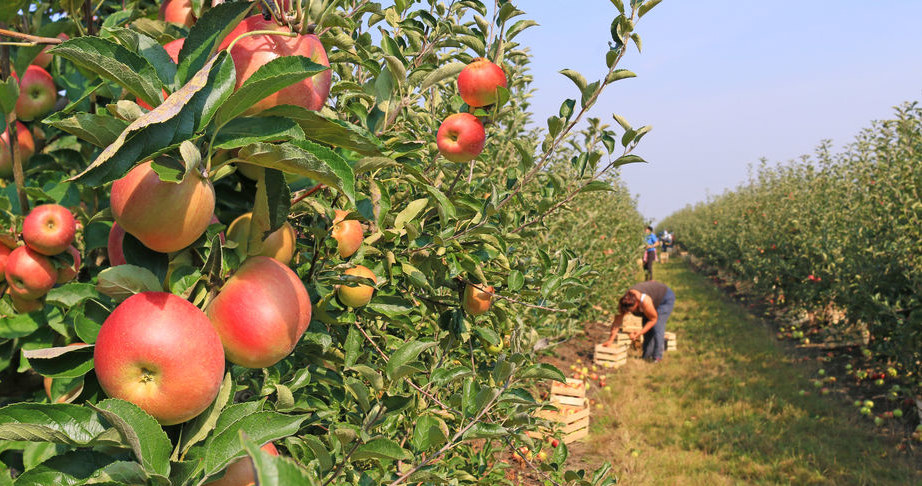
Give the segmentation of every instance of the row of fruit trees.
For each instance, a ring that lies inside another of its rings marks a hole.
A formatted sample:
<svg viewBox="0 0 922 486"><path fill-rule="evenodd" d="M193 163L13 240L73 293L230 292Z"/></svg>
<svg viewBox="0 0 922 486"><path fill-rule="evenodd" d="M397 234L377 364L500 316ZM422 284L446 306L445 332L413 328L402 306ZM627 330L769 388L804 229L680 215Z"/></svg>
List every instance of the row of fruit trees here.
<svg viewBox="0 0 922 486"><path fill-rule="evenodd" d="M794 337L806 343L821 340L831 344L861 344L864 356L876 359L869 371L847 368L856 378L883 387L886 379L900 378L901 382L893 386L887 396L912 403L922 392L922 256L919 244L922 234L922 110L915 102L897 107L892 118L875 122L836 154L828 140L818 147L814 156L773 167L763 161L745 185L673 214L659 225L674 231L680 244L712 266L726 270L732 279L743 283L768 303L813 321L809 336L794 328Z"/></svg>
<svg viewBox="0 0 922 486"><path fill-rule="evenodd" d="M0 469L0 484L252 484L503 484L508 464L500 458L524 447L546 451L547 462L526 461L536 477L554 484L613 484L608 467L592 472L566 470L567 446L533 439L540 384L565 377L536 356L593 315L587 295L609 300L630 278L642 220L618 176L618 167L643 160L632 153L650 127L635 127L616 114L611 126L587 115L604 90L635 74L619 67L627 51L642 48L635 26L660 0L612 0L613 23L601 79L591 82L574 70L561 71L576 87L542 129L530 117L529 53L516 36L537 24L509 1L396 1L388 5L361 0L249 1L151 0L8 0L0 4L0 127L5 130L0 143L0 259L6 293L0 303Z"/></svg>

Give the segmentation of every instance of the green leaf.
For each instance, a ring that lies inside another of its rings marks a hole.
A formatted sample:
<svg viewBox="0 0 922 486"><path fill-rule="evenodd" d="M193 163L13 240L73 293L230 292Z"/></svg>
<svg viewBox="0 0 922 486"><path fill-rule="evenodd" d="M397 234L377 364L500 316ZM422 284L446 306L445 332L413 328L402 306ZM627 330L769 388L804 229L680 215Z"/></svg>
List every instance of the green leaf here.
<svg viewBox="0 0 922 486"><path fill-rule="evenodd" d="M344 352L345 356L344 361L344 366L349 367L355 365L362 351L363 339L358 330L354 326L350 326L344 346Z"/></svg>
<svg viewBox="0 0 922 486"><path fill-rule="evenodd" d="M429 200L428 198L422 198L411 201L395 218L394 228L400 230L404 228L407 223L413 221L428 204Z"/></svg>
<svg viewBox="0 0 922 486"><path fill-rule="evenodd" d="M124 441L131 449L145 470L154 475L168 477L170 472L170 462L171 442L167 435L155 419L135 404L119 399L106 399L94 406L88 405L97 411L119 431Z"/></svg>
<svg viewBox="0 0 922 486"><path fill-rule="evenodd" d="M606 82L609 83L624 79L636 77L636 74L626 69L618 69L611 72L606 78Z"/></svg>
<svg viewBox="0 0 922 486"><path fill-rule="evenodd" d="M263 65L240 86L218 109L215 119L219 126L242 114L263 99L291 85L302 81L329 68L314 62L303 56L297 55L279 57Z"/></svg>
<svg viewBox="0 0 922 486"><path fill-rule="evenodd" d="M375 297L374 301L366 305L365 309L385 316L391 318L395 318L402 315L406 315L412 312L415 307L412 302L397 296L391 296L381 295Z"/></svg>
<svg viewBox="0 0 922 486"><path fill-rule="evenodd" d="M281 105L262 112L262 116L275 116L294 120L300 125L308 139L336 147L348 149L363 155L374 156L381 154L381 142L372 134L363 128L344 121L328 118L315 111L311 111L299 106L287 105Z"/></svg>
<svg viewBox="0 0 922 486"><path fill-rule="evenodd" d="M579 191L581 193L591 192L598 191L614 191L614 188L609 183L605 181L596 180L588 183L581 187Z"/></svg>
<svg viewBox="0 0 922 486"><path fill-rule="evenodd" d="M528 19L516 21L507 31L505 37L506 41L510 40L524 30L530 27L539 25L536 21Z"/></svg>
<svg viewBox="0 0 922 486"><path fill-rule="evenodd" d="M399 165L396 161L388 157L364 157L358 160L353 166L353 170L356 175L366 172L374 171L386 167Z"/></svg>
<svg viewBox="0 0 922 486"><path fill-rule="evenodd" d="M641 18L662 1L663 0L648 0L639 7L638 12L638 18Z"/></svg>
<svg viewBox="0 0 922 486"><path fill-rule="evenodd" d="M247 15L256 2L226 2L209 9L197 21L190 31L178 56L180 61L176 75L180 84L186 84L194 74L198 72L206 66L221 42Z"/></svg>
<svg viewBox="0 0 922 486"><path fill-rule="evenodd" d="M357 461L362 460L375 459L388 460L392 461L397 460L411 460L413 456L405 449L401 447L394 441L383 437L377 437L359 446L353 454L352 459Z"/></svg>
<svg viewBox="0 0 922 486"><path fill-rule="evenodd" d="M18 100L19 92L19 85L15 78L11 76L5 80L0 82L0 111L6 114L12 113Z"/></svg>
<svg viewBox="0 0 922 486"><path fill-rule="evenodd" d="M456 209L454 205L439 189L429 185L424 185L425 188L428 194L434 198L437 203L436 208L439 214L440 221L443 226L448 226L451 220L455 218L456 214Z"/></svg>
<svg viewBox="0 0 922 486"><path fill-rule="evenodd" d="M511 434L506 428L505 428L497 424L479 422L476 423L463 434L463 440L484 439L489 439L503 437Z"/></svg>
<svg viewBox="0 0 922 486"><path fill-rule="evenodd" d="M628 154L620 157L616 160L614 164L616 167L632 163L646 163L646 161L640 157L632 154Z"/></svg>
<svg viewBox="0 0 922 486"><path fill-rule="evenodd" d="M4 317L0 318L0 338L14 339L30 335L41 327L45 322L43 314L39 311L27 314L15 314L9 317Z"/></svg>
<svg viewBox="0 0 922 486"><path fill-rule="evenodd" d="M545 363L540 363L525 367L519 378L525 379L529 378L554 380L562 383L566 383L566 377L560 370L552 365Z"/></svg>
<svg viewBox="0 0 922 486"><path fill-rule="evenodd" d="M99 293L95 289L93 284L87 283L72 282L53 289L49 291L46 297L46 303L53 305L58 305L65 308L70 308L86 300L99 297Z"/></svg>
<svg viewBox="0 0 922 486"><path fill-rule="evenodd" d="M161 283L154 273L145 268L127 264L108 268L99 273L96 290L118 301L123 300L137 293L149 291L162 291Z"/></svg>
<svg viewBox="0 0 922 486"><path fill-rule="evenodd" d="M231 149L243 147L250 144L261 142L280 142L305 138L304 132L295 121L279 117L244 117L233 119L220 129L215 139L214 147L224 149Z"/></svg>
<svg viewBox="0 0 922 486"><path fill-rule="evenodd" d="M427 75L420 84L419 91L422 92L444 80L458 75L466 65L460 62L455 62L443 65L442 65Z"/></svg>
<svg viewBox="0 0 922 486"><path fill-rule="evenodd" d="M515 292L519 290L523 287L524 283L524 276L521 271L517 270L512 270L507 278L507 285L509 290Z"/></svg>
<svg viewBox="0 0 922 486"><path fill-rule="evenodd" d="M20 10L26 7L29 3L27 0L5 0L0 3L0 22L6 23L18 18Z"/></svg>
<svg viewBox="0 0 922 486"><path fill-rule="evenodd" d="M0 408L0 440L43 442L59 443L77 447L86 447L98 444L120 446L122 442L117 431L108 427L96 412L84 406L65 404L44 404L23 402Z"/></svg>
<svg viewBox="0 0 922 486"><path fill-rule="evenodd" d="M612 116L621 127L625 130L630 130L631 126L623 116L617 114L613 114Z"/></svg>
<svg viewBox="0 0 922 486"><path fill-rule="evenodd" d="M77 485L88 484L106 484L106 476L117 478L126 482L111 482L107 484L147 484L147 475L136 476L129 473L130 467L120 466L111 470L107 468L116 463L116 459L109 455L94 451L82 450L68 452L64 454L52 457L35 467L25 472L16 479L15 486ZM102 481L90 481L90 478L98 478ZM141 483L134 482L141 479Z"/></svg>
<svg viewBox="0 0 922 486"><path fill-rule="evenodd" d="M327 148L306 140L296 140L280 144L257 143L249 145L240 149L238 158L248 163L308 177L338 190L354 204L355 200L354 188L355 184L355 177L351 167L339 155Z"/></svg>
<svg viewBox="0 0 922 486"><path fill-rule="evenodd" d="M583 75L576 71L571 69L564 69L559 72L570 79L577 87L581 93L585 92L588 83L587 82Z"/></svg>
<svg viewBox="0 0 922 486"><path fill-rule="evenodd" d="M104 147L113 143L129 124L127 121L107 115L100 115L88 113L77 113L69 116L60 111L45 118L42 122L76 136L81 139L99 147Z"/></svg>
<svg viewBox="0 0 922 486"><path fill-rule="evenodd" d="M398 368L409 363L417 358L421 352L436 345L436 342L422 341L415 340L407 342L403 345L395 352L392 355L386 366L386 376L391 377Z"/></svg>
<svg viewBox="0 0 922 486"><path fill-rule="evenodd" d="M161 85L158 74L154 68L147 60L135 53L113 42L97 37L84 36L71 39L51 48L48 52L66 59L80 67L95 73L101 77L120 85L149 105L156 106L162 102Z"/></svg>
<svg viewBox="0 0 922 486"><path fill-rule="evenodd" d="M80 345L24 350L22 352L23 357L30 360L30 365L41 375L57 378L70 378L83 376L93 368L94 345Z"/></svg>
<svg viewBox="0 0 922 486"><path fill-rule="evenodd" d="M308 419L308 415L294 416L265 411L252 413L246 415L220 429L216 428L215 432L205 444L204 468L208 477L215 475L224 469L230 462L239 457L244 453L239 434L243 431L256 442L261 444L296 434L300 427L301 423Z"/></svg>
<svg viewBox="0 0 922 486"><path fill-rule="evenodd" d="M320 486L320 479L315 474L305 469L290 459L273 455L261 450L261 446L258 442L251 440L245 435L241 433L241 440L246 453L253 462L256 474L257 483L261 486L287 486L291 485Z"/></svg>
<svg viewBox="0 0 922 486"><path fill-rule="evenodd" d="M441 445L446 442L448 438L444 431L447 427L442 419L428 415L422 415L417 420L410 443L414 450L418 452L422 452Z"/></svg>
<svg viewBox="0 0 922 486"><path fill-rule="evenodd" d="M463 377L472 376L473 374L470 368L462 365L459 365L451 368L441 367L434 370L431 376L431 381L440 386Z"/></svg>

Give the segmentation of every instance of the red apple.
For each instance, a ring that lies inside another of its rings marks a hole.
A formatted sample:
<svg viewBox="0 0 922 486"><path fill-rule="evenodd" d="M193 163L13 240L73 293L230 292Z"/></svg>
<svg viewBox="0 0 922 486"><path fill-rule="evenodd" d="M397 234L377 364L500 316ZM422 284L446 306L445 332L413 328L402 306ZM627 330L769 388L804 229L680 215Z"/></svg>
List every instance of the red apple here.
<svg viewBox="0 0 922 486"><path fill-rule="evenodd" d="M46 46L40 52L33 60L31 64L47 69L51 62L53 58L51 54L46 51L52 46ZM65 33L61 33L57 35L57 38L64 40L69 40L69 36Z"/></svg>
<svg viewBox="0 0 922 486"><path fill-rule="evenodd" d="M365 306L371 299L375 289L368 285L360 284L355 286L343 285L337 286L337 294L341 302L346 306L355 308ZM343 272L348 275L368 278L377 283L376 275L372 271L366 267L361 265L358 265Z"/></svg>
<svg viewBox="0 0 922 486"><path fill-rule="evenodd" d="M7 262L9 256L13 249L4 244L0 244L0 275L4 275Z"/></svg>
<svg viewBox="0 0 922 486"><path fill-rule="evenodd" d="M473 316L481 315L489 310L492 300L491 294L494 290L493 286L478 285L479 288L469 284L465 287L463 305L464 310L469 314Z"/></svg>
<svg viewBox="0 0 922 486"><path fill-rule="evenodd" d="M337 209L334 210L335 216L333 221L332 236L337 242L338 246L338 251L341 258L347 258L352 255L360 248L363 241L363 230L361 224L355 220L344 220L349 213L345 211Z"/></svg>
<svg viewBox="0 0 922 486"><path fill-rule="evenodd" d="M124 229L116 223L113 223L108 236L107 245L107 252L110 266L125 265L127 262L124 256L123 248L123 244L125 233Z"/></svg>
<svg viewBox="0 0 922 486"><path fill-rule="evenodd" d="M208 486L253 486L256 482L256 472L251 458L247 457L243 457L230 464L226 469L224 475L218 480L205 483ZM280 455L277 449L271 442L264 445L261 450L275 456Z"/></svg>
<svg viewBox="0 0 922 486"><path fill-rule="evenodd" d="M262 368L272 366L292 352L309 325L311 313L311 303L306 288L295 272L275 259L263 256L249 257L225 284L205 311L221 338L228 361L248 368Z"/></svg>
<svg viewBox="0 0 922 486"><path fill-rule="evenodd" d="M58 273L58 277L56 281L57 284L63 284L71 281L78 275L81 263L81 257L79 251L72 245L67 248L66 252L72 256L74 262L73 266L60 268Z"/></svg>
<svg viewBox="0 0 922 486"><path fill-rule="evenodd" d="M293 55L302 55L321 65L329 66L327 55L317 35L309 34L292 38L275 35L255 35L243 38L235 43L230 53L236 67L236 88L238 88L262 66L276 58ZM324 104L329 94L332 74L330 70L326 70L313 76L285 88L267 97L253 105L246 113L253 114L278 105L287 104L301 106L309 110L319 110ZM219 49L225 49L242 34L258 30L265 30L281 32L290 32L290 28L281 26L272 20L265 20L262 15L255 15L244 19L221 43Z"/></svg>
<svg viewBox="0 0 922 486"><path fill-rule="evenodd" d="M6 280L10 288L11 294L22 299L34 300L43 296L53 287L58 277L58 273L51 261L45 256L33 250L27 246L21 246L13 250L8 256L5 271Z"/></svg>
<svg viewBox="0 0 922 486"><path fill-rule="evenodd" d="M20 81L20 94L16 104L15 109L18 119L25 121L29 121L42 117L51 111L57 100L57 91L51 75L44 68L34 65L29 65Z"/></svg>
<svg viewBox="0 0 922 486"><path fill-rule="evenodd" d="M39 253L50 256L62 253L73 243L76 231L76 221L72 213L66 207L56 204L44 204L33 208L24 220L22 234L23 239L28 246Z"/></svg>
<svg viewBox="0 0 922 486"><path fill-rule="evenodd" d="M189 302L173 294L162 292L144 292L134 295L122 302L103 323L97 337L94 353L94 366L101 387L110 397L124 399L140 407L164 425L177 424L194 418L212 403L220 388L224 372L224 355L220 339L204 313Z"/></svg>
<svg viewBox="0 0 922 486"><path fill-rule="evenodd" d="M165 253L178 251L190 245L204 233L213 217L215 204L215 193L211 182L196 170L190 173L180 183L162 182L149 161L137 166L121 179L115 181L112 186L110 202L114 218L119 225L150 249Z"/></svg>
<svg viewBox="0 0 922 486"><path fill-rule="evenodd" d="M184 44L185 38L181 38L168 42L162 46L174 63L179 64L178 55ZM136 103L144 109L151 110L154 108L139 98L136 98ZM168 95L165 89L162 91L164 100Z"/></svg>
<svg viewBox="0 0 922 486"><path fill-rule="evenodd" d="M440 153L448 160L454 162L467 162L477 157L483 150L486 136L484 127L478 118L468 113L457 113L446 118L439 127L437 134L437 145Z"/></svg>
<svg viewBox="0 0 922 486"><path fill-rule="evenodd" d="M192 0L164 0L159 9L159 19L167 22L179 24L190 27L194 24L195 20L193 12Z"/></svg>
<svg viewBox="0 0 922 486"><path fill-rule="evenodd" d="M35 152L35 144L31 133L26 126L17 121L16 126L18 146L23 169L25 169L29 160ZM9 178L13 176L13 169L12 156L10 152L10 140L9 129L8 126L0 138L0 177Z"/></svg>
<svg viewBox="0 0 922 486"><path fill-rule="evenodd" d="M262 250L257 255L271 257L286 265L290 262L296 251L296 234L294 228L286 221L281 227L267 237L263 242ZM248 212L235 219L227 229L227 238L237 244L238 255L242 258L247 258L248 243L250 235L250 226L252 218L252 212Z"/></svg>
<svg viewBox="0 0 922 486"><path fill-rule="evenodd" d="M480 107L496 103L498 96L497 91L499 87L507 87L506 75L499 66L483 58L476 58L462 70L458 77L457 84L459 93L465 103L472 107Z"/></svg>

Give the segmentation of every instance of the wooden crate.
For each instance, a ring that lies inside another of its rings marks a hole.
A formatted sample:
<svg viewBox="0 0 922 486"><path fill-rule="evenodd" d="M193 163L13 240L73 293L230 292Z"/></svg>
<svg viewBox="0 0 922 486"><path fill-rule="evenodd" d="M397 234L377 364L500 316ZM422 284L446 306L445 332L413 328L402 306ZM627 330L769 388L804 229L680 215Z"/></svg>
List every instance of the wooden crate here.
<svg viewBox="0 0 922 486"><path fill-rule="evenodd" d="M584 381L579 379L567 378L567 383L565 384L554 381L551 387L550 400L552 404L556 405L579 406L583 406L586 401L586 385Z"/></svg>
<svg viewBox="0 0 922 486"><path fill-rule="evenodd" d="M665 349L668 351L677 351L677 338L676 333L672 332L664 332L665 340Z"/></svg>
<svg viewBox="0 0 922 486"><path fill-rule="evenodd" d="M596 345L594 355L594 364L609 368L617 368L625 365L627 361L629 344L631 344L628 337L626 341L618 339L614 345L610 347L604 346L601 344Z"/></svg>
<svg viewBox="0 0 922 486"><path fill-rule="evenodd" d="M587 436L589 431L590 411L587 400L584 397L582 406L556 405L557 410L541 410L536 413L537 417L554 423L553 429L546 429L528 433L532 438L543 439L552 436L555 430L559 430L562 434L562 439L565 444L569 444Z"/></svg>

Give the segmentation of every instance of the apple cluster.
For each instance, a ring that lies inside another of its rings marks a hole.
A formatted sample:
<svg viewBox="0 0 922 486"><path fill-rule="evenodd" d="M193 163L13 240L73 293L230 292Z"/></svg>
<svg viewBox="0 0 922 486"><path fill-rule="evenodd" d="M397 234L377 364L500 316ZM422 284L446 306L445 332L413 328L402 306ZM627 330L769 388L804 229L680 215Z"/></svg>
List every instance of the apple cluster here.
<svg viewBox="0 0 922 486"><path fill-rule="evenodd" d="M441 155L452 162L461 163L470 161L478 157L484 148L486 137L484 126L480 119L469 113L457 113L449 116L442 122L437 133L437 146ZM458 90L463 101L472 109L480 108L495 104L499 97L499 87L507 88L506 76L502 68L484 58L476 58L461 70L457 80Z"/></svg>
<svg viewBox="0 0 922 486"><path fill-rule="evenodd" d="M74 246L76 227L76 221L72 213L66 208L57 204L45 204L33 208L23 222L22 237L24 244L18 247L15 241L0 242L0 269L3 273L7 284L7 291L10 295L16 312L24 313L36 311L43 307L42 298L57 284L69 282L77 276L81 261L80 253Z"/></svg>
<svg viewBox="0 0 922 486"><path fill-rule="evenodd" d="M26 69L21 78L15 72L10 74L17 80L19 87L19 95L14 110L16 121L16 139L18 144L20 159L24 169L30 158L34 155L36 146L32 133L21 121L27 122L42 118L53 110L57 101L57 90L52 77L46 69L51 61L51 55L43 50ZM10 149L10 131L8 126L0 136L0 178L10 178L13 174L13 161ZM67 34L61 34L58 38L67 39Z"/></svg>

